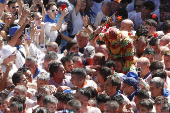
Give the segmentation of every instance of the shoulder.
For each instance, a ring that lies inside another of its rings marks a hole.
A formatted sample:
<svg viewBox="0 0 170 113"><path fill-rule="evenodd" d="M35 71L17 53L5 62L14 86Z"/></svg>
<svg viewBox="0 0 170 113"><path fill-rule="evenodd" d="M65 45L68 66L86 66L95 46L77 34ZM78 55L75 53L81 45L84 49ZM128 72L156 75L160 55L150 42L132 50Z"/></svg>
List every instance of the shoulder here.
<svg viewBox="0 0 170 113"><path fill-rule="evenodd" d="M101 113L100 109L96 107L93 107L89 106L88 108L88 110L89 108L88 113Z"/></svg>

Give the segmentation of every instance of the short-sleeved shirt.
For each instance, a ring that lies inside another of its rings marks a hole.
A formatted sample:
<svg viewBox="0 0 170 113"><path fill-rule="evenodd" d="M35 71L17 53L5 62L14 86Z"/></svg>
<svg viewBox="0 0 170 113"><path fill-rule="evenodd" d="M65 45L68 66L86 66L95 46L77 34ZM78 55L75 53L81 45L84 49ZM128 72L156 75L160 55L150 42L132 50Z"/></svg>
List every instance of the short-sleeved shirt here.
<svg viewBox="0 0 170 113"><path fill-rule="evenodd" d="M53 78L52 76L49 81L49 85L53 85L57 88L60 86L64 86L73 87L73 86L70 80L71 78L71 76L65 76L65 78L61 84L56 83Z"/></svg>

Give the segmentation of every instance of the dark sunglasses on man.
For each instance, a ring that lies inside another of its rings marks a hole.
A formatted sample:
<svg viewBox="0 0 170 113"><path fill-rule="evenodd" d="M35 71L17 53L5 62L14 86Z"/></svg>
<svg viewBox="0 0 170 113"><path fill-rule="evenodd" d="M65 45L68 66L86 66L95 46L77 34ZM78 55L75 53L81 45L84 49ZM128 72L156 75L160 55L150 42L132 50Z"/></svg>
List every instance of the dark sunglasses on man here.
<svg viewBox="0 0 170 113"><path fill-rule="evenodd" d="M13 84L11 87L7 86L6 87L7 90L14 89L15 86Z"/></svg>

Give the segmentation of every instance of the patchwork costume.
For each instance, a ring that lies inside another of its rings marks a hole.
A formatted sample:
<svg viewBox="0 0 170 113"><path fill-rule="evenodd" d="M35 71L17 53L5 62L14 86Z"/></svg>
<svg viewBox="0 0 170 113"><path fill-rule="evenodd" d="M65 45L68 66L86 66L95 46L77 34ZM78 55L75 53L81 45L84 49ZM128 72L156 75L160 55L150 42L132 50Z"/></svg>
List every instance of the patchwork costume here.
<svg viewBox="0 0 170 113"><path fill-rule="evenodd" d="M134 51L133 46L133 39L132 39L128 36L128 32L124 31L121 31L116 28L110 27L106 32L102 33L101 32L98 36L102 38L102 39L105 43L107 48L108 54L110 59L114 60L119 58L120 59L122 60L123 64L123 66L122 73L126 74L127 73L130 71L130 67L133 62ZM95 37L94 36L94 32L92 33L91 34L91 38Z"/></svg>

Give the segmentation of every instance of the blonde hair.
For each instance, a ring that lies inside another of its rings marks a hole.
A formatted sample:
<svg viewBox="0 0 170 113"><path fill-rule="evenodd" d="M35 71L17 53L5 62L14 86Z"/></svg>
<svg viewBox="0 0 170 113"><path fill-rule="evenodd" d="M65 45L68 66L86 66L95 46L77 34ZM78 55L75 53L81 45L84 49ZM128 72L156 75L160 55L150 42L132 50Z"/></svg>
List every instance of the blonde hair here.
<svg viewBox="0 0 170 113"><path fill-rule="evenodd" d="M84 30L80 30L77 34L78 35L80 35L87 39L89 38L89 37L88 33Z"/></svg>
<svg viewBox="0 0 170 113"><path fill-rule="evenodd" d="M8 12L4 12L1 18L2 21L5 22L5 18L7 15L11 15L12 17L12 13Z"/></svg>

